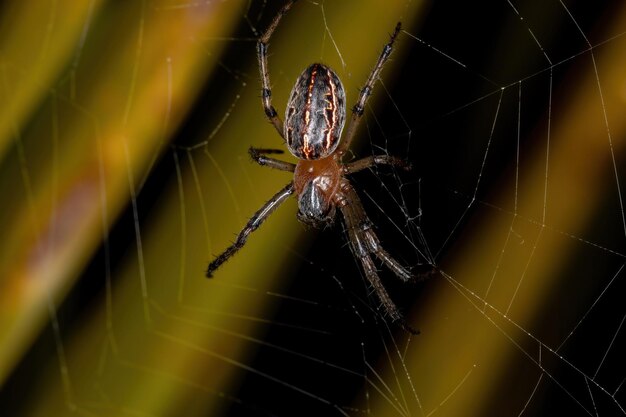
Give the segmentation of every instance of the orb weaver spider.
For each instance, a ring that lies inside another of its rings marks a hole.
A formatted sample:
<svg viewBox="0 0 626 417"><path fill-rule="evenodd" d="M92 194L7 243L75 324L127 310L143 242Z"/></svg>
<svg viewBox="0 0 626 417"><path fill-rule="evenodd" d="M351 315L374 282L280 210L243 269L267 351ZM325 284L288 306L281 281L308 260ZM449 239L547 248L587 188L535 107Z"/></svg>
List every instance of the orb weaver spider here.
<svg viewBox="0 0 626 417"><path fill-rule="evenodd" d="M415 277L382 247L370 221L355 190L346 176L376 165L390 165L406 170L410 170L410 164L397 157L386 155L375 155L347 163L341 163L342 157L348 150L364 112L364 108L384 65L392 52L393 45L401 29L401 22L397 23L388 43L384 47L355 104L343 140L340 141L346 118L346 97L344 88L337 74L326 65L315 63L304 70L296 81L289 98L283 123L272 104L267 54L269 41L282 18L292 7L297 0L290 0L284 4L257 43L257 54L262 86L262 102L265 114L285 143L292 155L299 159L297 164L275 159L267 155L282 154L282 150L250 147L249 155L259 165L293 173L293 180L278 192L255 213L238 235L236 241L211 261L206 272L206 277L211 277L218 268L244 246L250 234L258 228L288 197L295 193L298 201L298 219L304 224L319 228L330 225L334 222L337 208L341 212L352 252L360 262L366 277L378 296L387 315L406 330L415 334L419 333L406 324L404 319L381 282L371 255L375 256L400 279L405 282L414 281Z"/></svg>

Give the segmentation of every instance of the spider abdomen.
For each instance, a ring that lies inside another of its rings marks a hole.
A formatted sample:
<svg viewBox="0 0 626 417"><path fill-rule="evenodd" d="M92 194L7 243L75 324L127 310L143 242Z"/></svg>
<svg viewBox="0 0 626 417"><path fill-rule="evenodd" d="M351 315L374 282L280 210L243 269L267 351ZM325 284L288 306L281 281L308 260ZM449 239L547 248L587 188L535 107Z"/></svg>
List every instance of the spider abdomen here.
<svg viewBox="0 0 626 417"><path fill-rule="evenodd" d="M285 113L284 134L290 152L299 159L312 160L323 158L331 154L338 146L345 121L346 115L345 90L340 80L335 72L325 65L317 63L306 68L298 78L291 92Z"/></svg>

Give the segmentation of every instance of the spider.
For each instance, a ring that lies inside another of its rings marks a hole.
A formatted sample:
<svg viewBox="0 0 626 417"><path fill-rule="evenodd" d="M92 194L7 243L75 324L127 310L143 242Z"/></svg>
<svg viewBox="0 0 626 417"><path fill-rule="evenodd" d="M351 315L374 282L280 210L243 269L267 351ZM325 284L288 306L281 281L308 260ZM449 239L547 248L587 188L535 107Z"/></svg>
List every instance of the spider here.
<svg viewBox="0 0 626 417"><path fill-rule="evenodd" d="M364 112L364 108L383 67L392 52L393 45L402 25L398 22L388 42L384 47L353 108L351 118L342 142L340 140L346 117L346 97L344 88L337 74L326 65L315 63L306 68L297 79L288 100L284 125L272 104L267 54L269 40L284 16L297 0L290 0L284 4L257 43L257 54L262 86L262 101L265 114L294 156L299 159L297 165L267 156L273 154L282 154L283 150L254 148L249 149L250 156L259 165L293 173L293 180L277 193L255 213L238 235L234 243L211 261L206 272L206 277L211 277L218 268L244 246L250 234L254 231L291 195L295 194L298 201L297 217L302 223L317 228L331 225L334 221L337 209L341 212L353 255L359 260L367 279L375 291L390 319L412 333L418 333L406 324L404 319L382 284L371 256L378 258L402 281L409 282L414 279L411 273L383 249L369 219L355 190L346 176L376 165L389 165L409 170L411 166L400 158L387 155L375 155L347 163L340 162L348 149Z"/></svg>

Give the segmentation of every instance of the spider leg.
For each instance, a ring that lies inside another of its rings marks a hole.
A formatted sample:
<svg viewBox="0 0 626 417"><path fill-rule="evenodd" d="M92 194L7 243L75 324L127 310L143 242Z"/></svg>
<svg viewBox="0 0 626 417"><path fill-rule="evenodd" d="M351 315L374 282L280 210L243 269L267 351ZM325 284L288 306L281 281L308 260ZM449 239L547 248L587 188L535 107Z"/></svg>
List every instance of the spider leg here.
<svg viewBox="0 0 626 417"><path fill-rule="evenodd" d="M222 264L236 253L240 249L244 246L247 240L248 236L260 226L266 218L270 216L276 209L281 204L294 192L294 183L290 183L277 193L257 211L247 223L245 227L239 233L235 242L215 258L209 265L206 272L206 276L210 278L215 270L217 270Z"/></svg>
<svg viewBox="0 0 626 417"><path fill-rule="evenodd" d="M373 226L366 214L356 192L351 188L347 194L348 203L341 209L347 224L349 222L354 233L355 241L359 243L359 247L352 250L356 252L363 252L374 255L379 259L400 279L404 282L412 282L414 278L409 270L404 267L397 261L386 251L382 247L378 238L373 229ZM352 241L352 237L349 231L349 236Z"/></svg>
<svg viewBox="0 0 626 417"><path fill-rule="evenodd" d="M388 315L392 320L392 322L400 324L407 332L417 335L420 332L407 324L405 319L391 299L382 282L378 274L375 266L369 255L367 254L360 258L361 263L366 276L371 286L373 287L385 310Z"/></svg>
<svg viewBox="0 0 626 417"><path fill-rule="evenodd" d="M378 238L373 229L371 223L368 221L361 225L363 238L367 243L371 253L372 253L390 269L401 280L406 283L414 283L424 281L434 276L437 272L437 270L433 264L421 264L423 270L416 273L414 270L410 271L393 258L387 251L383 249Z"/></svg>
<svg viewBox="0 0 626 417"><path fill-rule="evenodd" d="M406 323L404 318L390 297L381 281L370 255L373 254L377 257L404 282L412 280L411 273L391 257L380 245L378 238L372 230L372 226L361 204L357 194L346 180L342 185L342 197L339 206L345 221L346 229L352 251L361 263L366 277L378 296L386 312L393 322L398 322L407 331L414 334L420 333L413 329Z"/></svg>
<svg viewBox="0 0 626 417"><path fill-rule="evenodd" d="M292 7L296 0L291 0L284 4L266 30L257 42L257 54L260 73L262 81L262 100L265 113L267 117L284 140L283 123L276 111L271 102L271 94L270 81L268 69L267 51L270 38L278 25L281 19Z"/></svg>
<svg viewBox="0 0 626 417"><path fill-rule="evenodd" d="M363 234L368 244L370 251L380 260L401 280L406 283L414 281L414 278L410 272L397 261L386 251L380 246L380 243L376 235L371 228L371 225L368 225L368 229L363 231Z"/></svg>
<svg viewBox="0 0 626 417"><path fill-rule="evenodd" d="M348 175L378 165L391 165L408 171L412 169L412 165L408 161L394 156L386 155L375 155L367 157L348 163L344 164L344 170Z"/></svg>
<svg viewBox="0 0 626 417"><path fill-rule="evenodd" d="M361 89L359 97L356 103L352 109L352 116L345 133L344 137L340 143L336 152L340 155L344 154L348 150L364 111L368 99L372 92L374 84L378 80L381 70L391 54L394 42L401 28L401 23L398 22L392 35L389 42L385 45L374 68L371 72L364 87Z"/></svg>
<svg viewBox="0 0 626 417"><path fill-rule="evenodd" d="M377 270L373 262L369 256L366 255L360 258L366 277L378 296L388 315L392 320L394 322L403 320L403 317L390 297L378 275Z"/></svg>
<svg viewBox="0 0 626 417"><path fill-rule="evenodd" d="M257 163L262 166L267 166L276 169L284 171L294 172L296 165L292 163L264 156L267 154L281 154L285 153L281 150L275 149L266 149L250 147L249 150L250 157Z"/></svg>

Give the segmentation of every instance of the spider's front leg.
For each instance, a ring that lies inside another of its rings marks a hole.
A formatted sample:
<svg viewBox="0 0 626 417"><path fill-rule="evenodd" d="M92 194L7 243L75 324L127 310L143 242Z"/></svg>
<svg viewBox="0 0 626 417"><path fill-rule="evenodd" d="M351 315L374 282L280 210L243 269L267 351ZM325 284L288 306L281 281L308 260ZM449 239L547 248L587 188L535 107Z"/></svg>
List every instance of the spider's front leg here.
<svg viewBox="0 0 626 417"><path fill-rule="evenodd" d="M294 183L290 183L277 193L257 211L238 235L236 241L224 251L215 258L209 265L206 272L206 276L210 278L215 270L217 270L222 264L236 253L240 249L244 246L247 240L248 236L260 226L266 218L270 216L276 209L281 204L294 192Z"/></svg>
<svg viewBox="0 0 626 417"><path fill-rule="evenodd" d="M390 297L378 275L376 267L371 258L372 253L378 258L403 281L407 282L413 279L411 273L388 254L382 247L363 208L358 196L348 181L344 180L341 187L338 205L343 216L352 251L362 264L365 275L369 282L376 292L386 312L393 322L399 323L404 329L413 334L420 333L409 326Z"/></svg>

